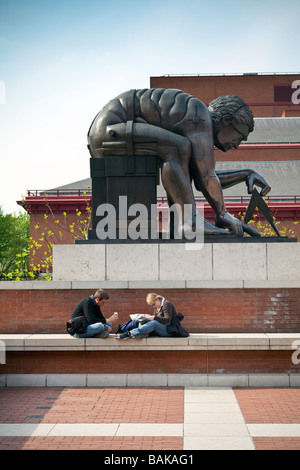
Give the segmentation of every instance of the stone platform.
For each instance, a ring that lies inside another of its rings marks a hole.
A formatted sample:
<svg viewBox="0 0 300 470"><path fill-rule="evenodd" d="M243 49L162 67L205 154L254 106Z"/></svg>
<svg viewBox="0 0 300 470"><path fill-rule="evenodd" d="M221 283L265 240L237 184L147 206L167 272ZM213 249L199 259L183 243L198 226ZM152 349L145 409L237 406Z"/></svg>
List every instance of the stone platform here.
<svg viewBox="0 0 300 470"><path fill-rule="evenodd" d="M260 238L260 242L234 243L204 243L200 244L186 243L97 243L65 245L53 245L53 281L173 281L238 281L300 280L300 243L264 242Z"/></svg>
<svg viewBox="0 0 300 470"><path fill-rule="evenodd" d="M88 386L106 385L127 386L146 386L154 383L159 386L247 386L251 385L268 386L299 386L299 364L292 361L293 347L298 349L300 329L300 243L268 242L260 240L242 243L206 243L202 244L168 243L94 243L54 246L53 282L0 282L1 333L8 336L1 340L7 345L7 363L0 366L1 385L35 383L41 386L74 384ZM130 313L149 312L145 299L148 292L155 291L169 299L184 316L183 327L192 335L188 338L149 338L136 342L132 340L121 344L116 340L76 340L66 335L66 323L78 301L94 292L100 287L109 291L110 299L103 312L107 318L113 311L118 311L120 325L128 320Z"/></svg>
<svg viewBox="0 0 300 470"><path fill-rule="evenodd" d="M296 387L300 385L298 358L300 353L300 333L282 334L245 334L192 334L186 338L171 338L151 337L142 339L118 340L113 335L106 339L94 338L76 339L66 334L0 334L0 341L6 344L6 364L0 366L0 386L140 386L266 386Z"/></svg>

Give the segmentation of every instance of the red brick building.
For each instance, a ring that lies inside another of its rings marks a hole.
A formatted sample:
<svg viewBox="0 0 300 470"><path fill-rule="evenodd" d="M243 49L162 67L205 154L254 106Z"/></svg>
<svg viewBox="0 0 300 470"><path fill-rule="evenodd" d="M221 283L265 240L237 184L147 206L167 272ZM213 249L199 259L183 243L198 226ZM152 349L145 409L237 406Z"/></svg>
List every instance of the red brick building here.
<svg viewBox="0 0 300 470"><path fill-rule="evenodd" d="M295 117L300 116L300 90L300 74L243 74L227 75L223 74L207 75L196 75L192 76L186 75L178 76L170 75L166 75L159 77L150 77L150 88L175 88L180 89L198 98L206 104L219 96L230 94L234 94L240 96L250 106L255 117Z"/></svg>

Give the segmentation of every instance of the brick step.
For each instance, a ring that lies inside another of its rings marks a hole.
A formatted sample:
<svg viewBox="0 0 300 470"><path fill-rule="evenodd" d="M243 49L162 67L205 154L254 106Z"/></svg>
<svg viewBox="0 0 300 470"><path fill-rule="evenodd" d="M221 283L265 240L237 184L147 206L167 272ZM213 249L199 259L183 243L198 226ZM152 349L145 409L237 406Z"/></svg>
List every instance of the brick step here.
<svg viewBox="0 0 300 470"><path fill-rule="evenodd" d="M116 340L114 336L104 339L97 338L77 339L67 334L0 334L0 351L3 359L0 368L0 386L175 386L300 386L300 333L193 333L187 338L174 338L152 337L142 339Z"/></svg>

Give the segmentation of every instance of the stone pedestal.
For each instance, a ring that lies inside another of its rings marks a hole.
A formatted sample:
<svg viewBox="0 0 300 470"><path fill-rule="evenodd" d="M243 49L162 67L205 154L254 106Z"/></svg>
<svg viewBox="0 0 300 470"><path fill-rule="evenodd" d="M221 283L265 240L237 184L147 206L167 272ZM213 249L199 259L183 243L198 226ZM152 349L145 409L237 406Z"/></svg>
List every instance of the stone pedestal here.
<svg viewBox="0 0 300 470"><path fill-rule="evenodd" d="M98 223L104 218L105 204L108 204L115 209L116 217L117 238L118 238L119 228L126 227L135 216L131 216L127 214L126 208L120 206L120 196L126 196L126 206L129 207L135 204L142 204L147 212L146 217L144 221L145 225L150 227L151 217L151 205L157 203L157 184L159 183L158 174L158 165L156 156L112 156L114 155L103 158L90 158L90 169L92 181L92 229L89 233L89 238L96 239L96 230Z"/></svg>
<svg viewBox="0 0 300 470"><path fill-rule="evenodd" d="M268 281L300 280L300 243L268 243L264 242L232 243L211 243L195 244L167 243L103 243L64 245L53 245L53 281L168 281L172 282L187 281L199 284L203 281L254 281L258 283Z"/></svg>

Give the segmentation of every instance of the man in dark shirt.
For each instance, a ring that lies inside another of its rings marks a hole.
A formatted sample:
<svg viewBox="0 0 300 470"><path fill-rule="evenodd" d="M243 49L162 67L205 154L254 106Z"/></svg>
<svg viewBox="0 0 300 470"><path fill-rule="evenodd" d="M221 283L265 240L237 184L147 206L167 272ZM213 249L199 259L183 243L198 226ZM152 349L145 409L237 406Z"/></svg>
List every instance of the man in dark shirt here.
<svg viewBox="0 0 300 470"><path fill-rule="evenodd" d="M118 315L119 314L115 313L107 319L102 315L101 307L105 305L109 299L107 292L102 289L98 289L94 294L88 297L81 300L75 307L71 317L73 319L84 315L86 320L86 331L80 334L76 333L74 336L78 338L86 338L95 336L103 338L107 337L112 328L112 323L118 320Z"/></svg>

